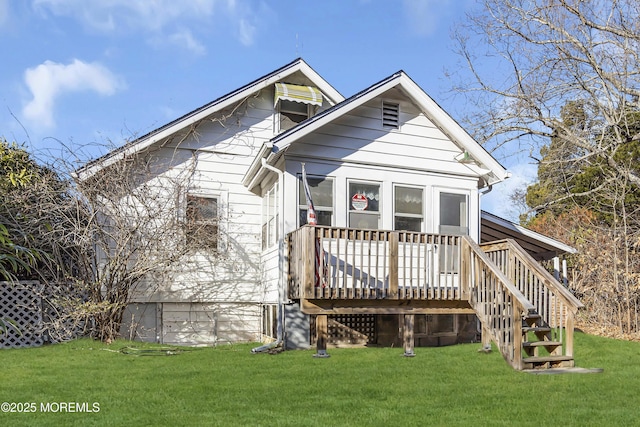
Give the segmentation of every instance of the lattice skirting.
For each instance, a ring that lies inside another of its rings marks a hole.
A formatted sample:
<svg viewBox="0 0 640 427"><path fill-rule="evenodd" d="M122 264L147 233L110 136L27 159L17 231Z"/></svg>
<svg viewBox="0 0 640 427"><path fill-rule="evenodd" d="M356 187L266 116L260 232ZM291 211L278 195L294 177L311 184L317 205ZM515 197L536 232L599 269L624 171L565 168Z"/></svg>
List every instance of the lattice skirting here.
<svg viewBox="0 0 640 427"><path fill-rule="evenodd" d="M42 345L44 341L42 330L42 301L40 296L42 291L42 285L37 282L20 282L15 284L7 282L0 282L0 318L12 320L17 326L20 331L20 333L10 326L7 329L6 333L0 333L0 348L17 348L37 346Z"/></svg>
<svg viewBox="0 0 640 427"><path fill-rule="evenodd" d="M357 343L361 344L374 343L376 339L375 335L376 331L376 320L375 315L365 314L358 314L356 315L332 315L328 318L336 322L330 322L329 327L329 339L331 343Z"/></svg>

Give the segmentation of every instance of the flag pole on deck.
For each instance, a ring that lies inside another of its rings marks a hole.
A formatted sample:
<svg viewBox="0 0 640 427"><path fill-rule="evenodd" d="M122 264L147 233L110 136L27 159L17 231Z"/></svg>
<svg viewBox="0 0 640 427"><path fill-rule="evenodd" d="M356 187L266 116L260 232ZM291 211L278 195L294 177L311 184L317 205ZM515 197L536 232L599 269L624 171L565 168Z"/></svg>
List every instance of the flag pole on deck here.
<svg viewBox="0 0 640 427"><path fill-rule="evenodd" d="M307 224L314 226L317 226L317 221L315 209L312 199L310 190L306 174L305 163L301 163L302 167L302 177L305 194L307 205Z"/></svg>
<svg viewBox="0 0 640 427"><path fill-rule="evenodd" d="M324 273L325 269L324 250L318 237L315 240L315 287L320 287L324 288L326 286ZM305 163L301 163L302 169L302 178L305 194L307 205L307 224L313 226L317 226L317 220L316 213L308 183L305 166Z"/></svg>

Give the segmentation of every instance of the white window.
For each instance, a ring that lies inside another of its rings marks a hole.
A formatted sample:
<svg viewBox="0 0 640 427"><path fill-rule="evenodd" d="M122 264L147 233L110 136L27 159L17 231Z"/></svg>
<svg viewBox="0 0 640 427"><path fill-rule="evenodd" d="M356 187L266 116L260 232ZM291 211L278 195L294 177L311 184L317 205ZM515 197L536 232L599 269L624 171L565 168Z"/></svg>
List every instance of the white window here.
<svg viewBox="0 0 640 427"><path fill-rule="evenodd" d="M380 214L380 184L372 183L354 182L350 182L348 186L349 188L349 227L364 229L379 229L381 217Z"/></svg>
<svg viewBox="0 0 640 427"><path fill-rule="evenodd" d="M333 179L324 177L307 177L309 188L316 213L317 225L331 226L333 223L333 208L334 204L333 191ZM299 207L299 222L300 226L307 224L307 216L308 208L301 175L299 178L299 189L298 193Z"/></svg>
<svg viewBox="0 0 640 427"><path fill-rule="evenodd" d="M285 131L295 126L310 117L313 113L314 106L303 103L284 100L280 100L278 104L279 106L279 131Z"/></svg>
<svg viewBox="0 0 640 427"><path fill-rule="evenodd" d="M451 235L468 235L469 228L468 221L468 198L467 194L441 192L439 199L439 212L440 234ZM455 246L447 246L445 250L440 253L440 266L442 272L450 272L457 273L459 270L459 247Z"/></svg>
<svg viewBox="0 0 640 427"><path fill-rule="evenodd" d="M278 217L279 219L278 188L278 181L263 196L262 235L262 248L263 250L271 247L277 243L279 238Z"/></svg>
<svg viewBox="0 0 640 427"><path fill-rule="evenodd" d="M423 229L423 189L413 187L395 186L394 191L394 230L403 230L421 232Z"/></svg>
<svg viewBox="0 0 640 427"><path fill-rule="evenodd" d="M219 197L214 197L191 194L187 194L185 230L188 244L199 248L218 249L219 235Z"/></svg>
<svg viewBox="0 0 640 427"><path fill-rule="evenodd" d="M468 216L468 198L466 194L461 194L441 192L440 195L439 221L440 227L440 234L459 235L467 235L469 231Z"/></svg>

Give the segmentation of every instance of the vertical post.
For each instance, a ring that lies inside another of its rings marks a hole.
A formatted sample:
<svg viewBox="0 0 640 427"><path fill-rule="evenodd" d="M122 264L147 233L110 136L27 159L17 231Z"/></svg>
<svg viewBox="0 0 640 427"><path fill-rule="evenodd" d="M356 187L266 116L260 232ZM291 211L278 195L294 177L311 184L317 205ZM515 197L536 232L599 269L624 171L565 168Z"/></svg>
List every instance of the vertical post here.
<svg viewBox="0 0 640 427"><path fill-rule="evenodd" d="M304 267L303 280L304 298L313 298L315 295L315 259L316 255L315 240L315 229L311 226L306 226L302 229L303 233L304 248L302 253L304 258Z"/></svg>
<svg viewBox="0 0 640 427"><path fill-rule="evenodd" d="M505 260L505 264L503 268L503 271L510 281L510 282L516 286L516 288L521 289L519 283L516 283L517 268L518 260L516 252L511 241L509 243L506 247L507 255Z"/></svg>
<svg viewBox="0 0 640 427"><path fill-rule="evenodd" d="M481 334L481 339L482 347L480 351L487 353L491 353L491 337L489 329L486 327L484 323L482 323Z"/></svg>
<svg viewBox="0 0 640 427"><path fill-rule="evenodd" d="M405 357L415 357L414 348L414 326L415 314L404 314L403 334L404 354Z"/></svg>
<svg viewBox="0 0 640 427"><path fill-rule="evenodd" d="M469 291L471 284L470 267L471 257L470 253L470 249L465 239L461 237L459 241L460 249L460 258L461 256L460 265L461 263L460 270L461 268L460 275L459 283L460 289L460 294L458 295L458 299L463 300L469 300Z"/></svg>
<svg viewBox="0 0 640 427"><path fill-rule="evenodd" d="M574 319L575 313L569 311L567 312L565 338L566 339L565 346L565 355L573 357L574 332Z"/></svg>
<svg viewBox="0 0 640 427"><path fill-rule="evenodd" d="M317 341L316 345L317 349L317 353L313 357L320 358L326 358L330 356L326 351L327 346L328 332L328 320L327 315L316 315L316 335Z"/></svg>
<svg viewBox="0 0 640 427"><path fill-rule="evenodd" d="M553 259L553 275L555 279L559 281L561 280L560 269L560 260L558 256L555 256Z"/></svg>
<svg viewBox="0 0 640 427"><path fill-rule="evenodd" d="M511 325L511 332L513 335L513 362L513 367L518 370L523 370L523 365L522 348L523 342L522 316L520 307L514 306L513 298L510 305Z"/></svg>
<svg viewBox="0 0 640 427"><path fill-rule="evenodd" d="M390 232L389 235L389 299L398 299L398 252L399 236L398 232Z"/></svg>

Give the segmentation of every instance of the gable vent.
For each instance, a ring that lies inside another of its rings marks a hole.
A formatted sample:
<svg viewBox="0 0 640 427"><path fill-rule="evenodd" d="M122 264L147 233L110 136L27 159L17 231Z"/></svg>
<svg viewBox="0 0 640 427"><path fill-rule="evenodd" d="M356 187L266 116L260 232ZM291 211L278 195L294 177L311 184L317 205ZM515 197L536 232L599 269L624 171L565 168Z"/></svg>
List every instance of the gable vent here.
<svg viewBox="0 0 640 427"><path fill-rule="evenodd" d="M398 104L383 102L382 107L382 123L384 128L399 129L399 106Z"/></svg>

